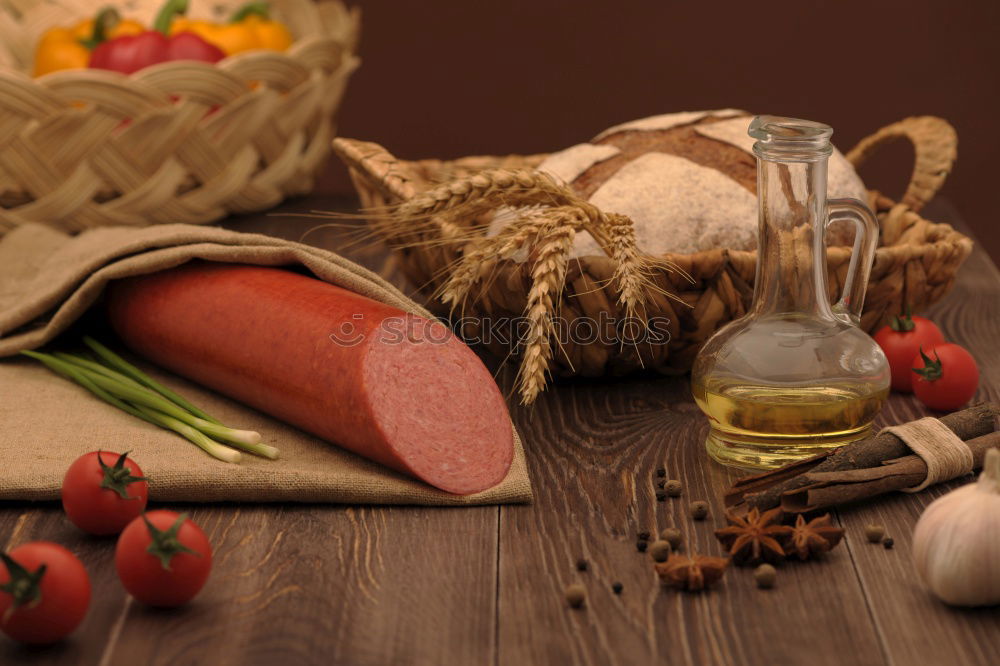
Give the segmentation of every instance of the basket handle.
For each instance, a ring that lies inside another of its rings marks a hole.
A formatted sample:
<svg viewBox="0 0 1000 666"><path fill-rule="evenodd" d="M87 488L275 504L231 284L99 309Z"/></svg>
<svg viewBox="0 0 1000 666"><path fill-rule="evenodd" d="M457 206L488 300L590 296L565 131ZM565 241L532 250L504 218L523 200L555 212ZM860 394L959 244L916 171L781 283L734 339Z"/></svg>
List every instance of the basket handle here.
<svg viewBox="0 0 1000 666"><path fill-rule="evenodd" d="M332 143L333 151L351 168L373 187L379 191L390 201L405 201L413 197L417 190L408 174L401 168L400 160L379 144L343 138L335 138Z"/></svg>
<svg viewBox="0 0 1000 666"><path fill-rule="evenodd" d="M944 119L933 116L919 116L907 118L882 128L862 140L845 155L855 168L860 167L879 146L903 138L907 139L912 143L915 153L914 167L910 182L901 202L917 212L933 198L944 182L950 172L957 155L957 135L954 128Z"/></svg>

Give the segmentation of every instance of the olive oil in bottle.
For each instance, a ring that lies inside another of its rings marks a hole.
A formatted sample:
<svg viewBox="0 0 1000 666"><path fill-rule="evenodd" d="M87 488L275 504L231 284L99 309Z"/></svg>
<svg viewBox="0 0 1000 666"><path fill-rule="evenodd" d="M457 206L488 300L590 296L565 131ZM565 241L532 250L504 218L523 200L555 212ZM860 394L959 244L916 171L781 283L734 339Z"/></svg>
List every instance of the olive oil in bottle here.
<svg viewBox="0 0 1000 666"><path fill-rule="evenodd" d="M710 420L706 448L711 458L728 465L758 468L779 467L866 436L888 395L890 380L888 364L882 349L859 327L868 279L878 239L878 221L864 203L854 199L827 199L827 162L832 152L830 127L815 122L758 115L750 124L749 133L756 141L759 232L753 299L745 315L718 330L703 346L693 364L691 382L695 401ZM842 284L830 290L825 237L828 223L851 220L857 232ZM831 303L831 294L839 294L839 301Z"/></svg>
<svg viewBox="0 0 1000 666"><path fill-rule="evenodd" d="M867 435L875 418L888 396L888 387L861 382L833 382L810 386L781 387L747 384L735 379L712 377L706 382L698 381L692 382L692 391L697 404L709 418L711 429L706 445L710 455L721 462L748 467L777 467L830 448L839 446Z"/></svg>

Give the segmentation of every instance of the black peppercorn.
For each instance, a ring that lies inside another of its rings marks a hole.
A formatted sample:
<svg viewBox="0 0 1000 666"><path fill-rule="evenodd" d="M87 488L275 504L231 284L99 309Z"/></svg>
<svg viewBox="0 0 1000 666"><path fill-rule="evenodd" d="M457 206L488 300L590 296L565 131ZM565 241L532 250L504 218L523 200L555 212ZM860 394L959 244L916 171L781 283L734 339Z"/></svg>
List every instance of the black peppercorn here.
<svg viewBox="0 0 1000 666"><path fill-rule="evenodd" d="M583 572L587 571L588 567L588 562L584 559L579 559L576 564L577 571Z"/></svg>
<svg viewBox="0 0 1000 666"><path fill-rule="evenodd" d="M659 502L663 502L666 500L667 496L665 492L657 492L655 496L657 501Z"/></svg>
<svg viewBox="0 0 1000 666"><path fill-rule="evenodd" d="M892 549L894 545L894 541L892 537L886 537L883 542L883 545L885 549Z"/></svg>
<svg viewBox="0 0 1000 666"><path fill-rule="evenodd" d="M620 582L614 582L612 585L612 589L614 593L616 595L621 593L623 589L623 584Z"/></svg>
<svg viewBox="0 0 1000 666"><path fill-rule="evenodd" d="M659 467L656 471L657 478L658 477L662 478L666 477L666 471L664 467Z"/></svg>
<svg viewBox="0 0 1000 666"><path fill-rule="evenodd" d="M666 481L662 480L658 481L657 480L656 486L658 489L662 489L665 487Z"/></svg>
<svg viewBox="0 0 1000 666"><path fill-rule="evenodd" d="M638 532L637 536L639 540L648 541L650 538L650 532L648 531L642 531Z"/></svg>
<svg viewBox="0 0 1000 666"><path fill-rule="evenodd" d="M648 546L648 540L640 540L636 543L636 547L638 552L642 553L646 551Z"/></svg>

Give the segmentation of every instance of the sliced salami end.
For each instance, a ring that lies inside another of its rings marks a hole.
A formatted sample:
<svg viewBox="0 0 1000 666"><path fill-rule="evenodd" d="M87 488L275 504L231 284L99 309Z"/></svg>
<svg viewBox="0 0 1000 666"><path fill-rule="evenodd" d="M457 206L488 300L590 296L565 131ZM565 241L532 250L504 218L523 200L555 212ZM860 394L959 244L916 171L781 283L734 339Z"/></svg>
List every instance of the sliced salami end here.
<svg viewBox="0 0 1000 666"><path fill-rule="evenodd" d="M513 449L512 430L504 401L490 374L478 358L444 326L411 316L405 338L398 342L394 334L383 335L369 346L363 375L365 390L373 417L382 437L402 466L412 475L448 492L463 494L477 492L496 485L505 477L512 461Z"/></svg>

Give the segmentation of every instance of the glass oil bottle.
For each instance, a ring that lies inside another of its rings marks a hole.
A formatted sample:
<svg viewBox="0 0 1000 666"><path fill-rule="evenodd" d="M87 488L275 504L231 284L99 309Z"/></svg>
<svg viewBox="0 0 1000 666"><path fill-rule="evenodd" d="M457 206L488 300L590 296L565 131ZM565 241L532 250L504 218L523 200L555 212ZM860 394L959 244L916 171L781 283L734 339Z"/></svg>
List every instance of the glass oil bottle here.
<svg viewBox="0 0 1000 666"><path fill-rule="evenodd" d="M877 218L862 202L851 199L826 200L831 128L815 122L759 115L750 125L758 168L759 242L753 301L747 314L725 326L706 342L694 363L691 380L694 398L711 423L706 447L710 456L723 464L755 468L778 467L866 436L888 395L890 378L887 360L879 347L858 325L878 236ZM832 305L828 295L825 232L831 221L851 219L857 230L842 298Z"/></svg>

